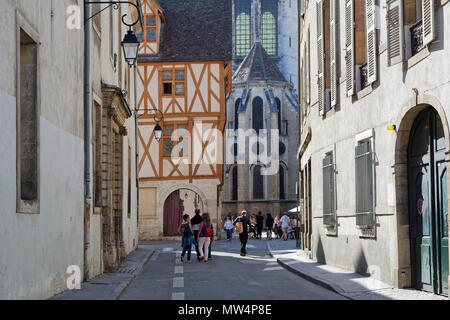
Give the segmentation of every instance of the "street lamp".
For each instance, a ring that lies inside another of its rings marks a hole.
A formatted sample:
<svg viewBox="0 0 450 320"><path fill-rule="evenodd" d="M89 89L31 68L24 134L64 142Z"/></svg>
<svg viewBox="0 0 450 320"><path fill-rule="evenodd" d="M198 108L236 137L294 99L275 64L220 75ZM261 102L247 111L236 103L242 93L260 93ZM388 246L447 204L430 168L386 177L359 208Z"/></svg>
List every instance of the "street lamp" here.
<svg viewBox="0 0 450 320"><path fill-rule="evenodd" d="M138 50L140 43L137 38L135 34L131 29L131 27L130 27L121 44L123 49L125 59L128 63L132 67L136 61L138 52Z"/></svg>
<svg viewBox="0 0 450 320"><path fill-rule="evenodd" d="M155 138L158 143L160 142L162 135L162 129L159 124L160 123L157 123L154 129Z"/></svg>
<svg viewBox="0 0 450 320"><path fill-rule="evenodd" d="M162 137L162 129L159 123L164 120L164 116L162 112L160 110L156 109L141 109L137 110L134 110L136 121L136 128L137 126L137 119L144 114L138 115L139 110L140 111L147 112L155 112L153 118L156 123L156 125L154 128L153 133L154 131L155 140L159 143ZM157 113L161 114L158 118Z"/></svg>

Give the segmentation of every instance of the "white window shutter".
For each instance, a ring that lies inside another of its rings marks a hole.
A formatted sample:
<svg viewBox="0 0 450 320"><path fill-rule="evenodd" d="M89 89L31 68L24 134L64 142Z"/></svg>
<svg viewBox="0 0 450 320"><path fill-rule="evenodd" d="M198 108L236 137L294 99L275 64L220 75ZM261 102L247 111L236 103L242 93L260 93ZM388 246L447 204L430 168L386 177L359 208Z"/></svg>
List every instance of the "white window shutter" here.
<svg viewBox="0 0 450 320"><path fill-rule="evenodd" d="M365 0L366 33L366 37L367 70L368 84L374 83L377 79L377 48L376 25L376 11L375 0Z"/></svg>
<svg viewBox="0 0 450 320"><path fill-rule="evenodd" d="M422 0L422 12L423 42L423 46L425 46L432 42L435 38L435 2L434 0Z"/></svg>
<svg viewBox="0 0 450 320"><path fill-rule="evenodd" d="M331 68L331 108L337 104L337 69L336 62L337 64L336 43L336 0L330 0L330 52L331 58L330 56Z"/></svg>
<svg viewBox="0 0 450 320"><path fill-rule="evenodd" d="M318 68L318 97L319 115L324 115L324 105L325 107L324 94L325 90L324 87L325 85L324 80L324 47L323 24L323 0L317 0L316 6L317 16L317 46Z"/></svg>
<svg viewBox="0 0 450 320"><path fill-rule="evenodd" d="M354 69L355 71L354 58L354 9L353 0L346 0L345 17L345 26L346 28L345 32L346 68L346 86L347 96L353 96L355 89L355 76Z"/></svg>
<svg viewBox="0 0 450 320"><path fill-rule="evenodd" d="M387 4L387 14L388 48L388 62L390 66L394 65L403 61L403 0L390 0Z"/></svg>

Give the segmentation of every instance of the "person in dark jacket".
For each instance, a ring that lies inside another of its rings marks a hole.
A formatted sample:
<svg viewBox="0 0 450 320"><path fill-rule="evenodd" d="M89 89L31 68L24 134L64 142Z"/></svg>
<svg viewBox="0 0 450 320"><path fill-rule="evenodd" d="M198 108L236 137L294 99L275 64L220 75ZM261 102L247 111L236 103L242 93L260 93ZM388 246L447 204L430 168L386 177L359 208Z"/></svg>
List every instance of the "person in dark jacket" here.
<svg viewBox="0 0 450 320"><path fill-rule="evenodd" d="M191 224L193 231L194 235L194 239L197 239L198 237L200 223L202 222L202 218L200 215L200 209L196 209L195 211L195 215L191 220ZM195 247L197 255L197 258L200 262L200 254L198 246L198 244L196 241L195 246Z"/></svg>
<svg viewBox="0 0 450 320"><path fill-rule="evenodd" d="M247 211L243 210L238 218L237 217L233 223L235 225L239 222L243 223L242 224L242 232L238 234L240 239L241 245L241 256L245 256L247 254L246 250L246 246L248 239L248 234L250 226L250 222L247 216Z"/></svg>
<svg viewBox="0 0 450 320"><path fill-rule="evenodd" d="M262 211L259 211L256 217L256 234L257 232L256 238L261 240L262 238L262 232L264 224L264 217L261 212Z"/></svg>
<svg viewBox="0 0 450 320"><path fill-rule="evenodd" d="M272 240L272 231L274 223L274 219L272 217L270 213L267 213L266 217L266 221L267 235L268 240Z"/></svg>

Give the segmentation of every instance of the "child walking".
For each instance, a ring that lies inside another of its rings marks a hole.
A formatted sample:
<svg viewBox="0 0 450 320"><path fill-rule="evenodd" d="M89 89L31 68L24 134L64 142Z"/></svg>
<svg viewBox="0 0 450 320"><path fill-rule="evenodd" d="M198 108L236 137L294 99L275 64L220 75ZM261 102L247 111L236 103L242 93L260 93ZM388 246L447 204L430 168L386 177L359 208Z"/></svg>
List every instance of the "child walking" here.
<svg viewBox="0 0 450 320"><path fill-rule="evenodd" d="M191 264L191 248L192 244L196 245L193 235L193 232L191 224L189 215L185 214L183 217L184 222L180 225L179 229L179 233L183 234L182 235L182 248L183 248L181 256L181 261L184 262L184 256L187 250L188 255L187 258L188 258L187 262Z"/></svg>

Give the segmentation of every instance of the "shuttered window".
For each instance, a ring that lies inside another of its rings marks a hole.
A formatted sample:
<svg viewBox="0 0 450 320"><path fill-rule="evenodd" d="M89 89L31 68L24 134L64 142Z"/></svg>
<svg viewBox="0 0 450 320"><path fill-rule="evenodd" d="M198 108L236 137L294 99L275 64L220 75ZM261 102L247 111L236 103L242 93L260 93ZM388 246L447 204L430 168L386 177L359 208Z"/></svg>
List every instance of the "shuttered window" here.
<svg viewBox="0 0 450 320"><path fill-rule="evenodd" d="M355 172L356 194L356 225L362 228L372 228L373 224L373 155L371 147L371 140L359 143L355 149Z"/></svg>
<svg viewBox="0 0 450 320"><path fill-rule="evenodd" d="M335 189L333 159L333 153L328 153L323 160L323 165L322 169L323 177L323 222L325 226L335 226L336 219L335 200Z"/></svg>
<svg viewBox="0 0 450 320"><path fill-rule="evenodd" d="M317 48L318 70L318 101L319 115L323 116L325 107L325 90L324 67L324 51L323 28L323 0L317 0L316 6L317 22Z"/></svg>
<svg viewBox="0 0 450 320"><path fill-rule="evenodd" d="M423 30L423 46L425 46L430 43L435 39L435 0L422 0L422 4Z"/></svg>
<svg viewBox="0 0 450 320"><path fill-rule="evenodd" d="M365 12L366 30L366 52L367 56L366 60L367 66L367 84L371 84L377 80L377 50L376 27L375 19L376 11L375 0L366 0Z"/></svg>
<svg viewBox="0 0 450 320"><path fill-rule="evenodd" d="M403 58L403 13L403 9L402 0L390 0L387 4L387 21L388 43L388 62L391 66L396 64L402 62Z"/></svg>
<svg viewBox="0 0 450 320"><path fill-rule="evenodd" d="M337 42L336 37L337 37L336 30L336 0L330 0L330 47L331 79L330 89L331 93L331 107L334 107L337 103L337 59L336 44Z"/></svg>
<svg viewBox="0 0 450 320"><path fill-rule="evenodd" d="M346 0L345 17L345 45L346 57L345 55L346 63L346 88L347 96L352 96L355 90L354 81L354 19L354 13L353 0Z"/></svg>

